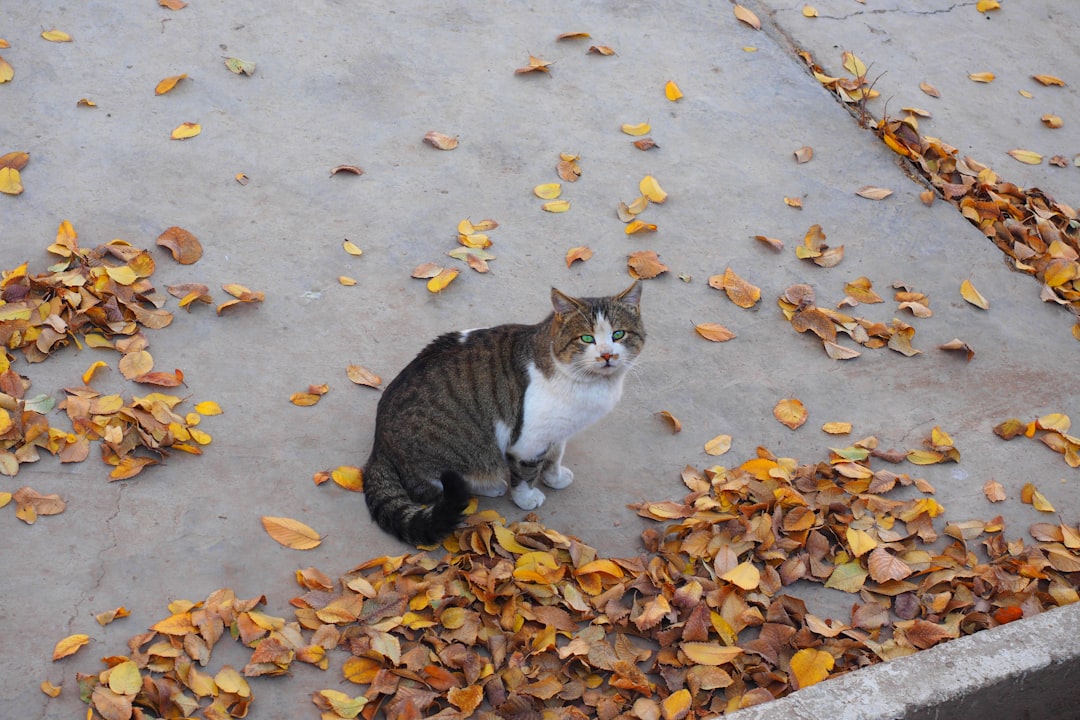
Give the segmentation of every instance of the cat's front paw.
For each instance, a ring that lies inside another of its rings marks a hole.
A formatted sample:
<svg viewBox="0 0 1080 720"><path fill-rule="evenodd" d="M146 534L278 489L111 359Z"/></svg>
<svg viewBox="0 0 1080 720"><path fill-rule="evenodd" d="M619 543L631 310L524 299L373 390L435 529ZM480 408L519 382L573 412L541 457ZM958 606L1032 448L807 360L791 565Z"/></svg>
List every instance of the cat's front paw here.
<svg viewBox="0 0 1080 720"><path fill-rule="evenodd" d="M514 503L520 508L526 510L532 510L541 506L544 502L545 496L541 490L534 488L523 482L513 488L511 492Z"/></svg>
<svg viewBox="0 0 1080 720"><path fill-rule="evenodd" d="M546 471L542 478L545 485L554 489L561 489L570 485L573 481L574 477L574 473L566 467L560 466Z"/></svg>

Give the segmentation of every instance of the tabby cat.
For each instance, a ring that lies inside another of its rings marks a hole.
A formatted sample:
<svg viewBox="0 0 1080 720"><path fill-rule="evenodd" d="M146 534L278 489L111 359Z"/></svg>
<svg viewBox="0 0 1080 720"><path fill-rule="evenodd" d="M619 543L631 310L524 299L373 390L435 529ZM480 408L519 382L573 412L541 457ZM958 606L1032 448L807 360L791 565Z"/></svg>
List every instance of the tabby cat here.
<svg viewBox="0 0 1080 720"><path fill-rule="evenodd" d="M574 298L552 288L553 313L536 325L511 324L444 334L427 346L386 388L378 404L373 449L363 469L366 501L372 517L384 530L411 544L435 544L458 526L471 495L502 496L509 487L514 503L526 511L539 507L546 497L535 481L557 489L570 485L574 474L561 464L567 439L607 414L621 397L624 378L643 348L645 333L640 313L641 285L636 282L619 295L599 298Z"/></svg>

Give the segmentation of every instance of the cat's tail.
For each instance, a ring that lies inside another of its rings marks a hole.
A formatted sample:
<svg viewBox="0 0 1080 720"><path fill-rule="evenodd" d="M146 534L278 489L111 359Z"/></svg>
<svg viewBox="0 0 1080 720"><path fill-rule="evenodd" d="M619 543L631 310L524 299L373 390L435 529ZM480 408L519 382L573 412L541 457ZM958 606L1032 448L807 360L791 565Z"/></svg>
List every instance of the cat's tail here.
<svg viewBox="0 0 1080 720"><path fill-rule="evenodd" d="M461 475L451 470L444 470L441 475L442 495L438 502L428 505L415 502L398 482L370 482L373 478L365 478L365 498L372 517L382 529L408 543L415 545L431 545L440 541L460 525L471 496L467 483Z"/></svg>

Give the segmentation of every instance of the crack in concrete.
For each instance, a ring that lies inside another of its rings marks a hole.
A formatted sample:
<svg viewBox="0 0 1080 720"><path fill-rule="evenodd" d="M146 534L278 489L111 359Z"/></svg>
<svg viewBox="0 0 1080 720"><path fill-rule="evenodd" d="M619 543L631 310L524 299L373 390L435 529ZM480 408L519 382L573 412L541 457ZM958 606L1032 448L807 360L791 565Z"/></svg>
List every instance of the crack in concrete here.
<svg viewBox="0 0 1080 720"><path fill-rule="evenodd" d="M951 13L957 8L975 6L977 2L964 2L962 3L955 3L947 8L936 10L917 10L906 8L880 9L872 9L862 10L839 16L823 15L817 15L815 19L840 20L846 20L866 15L904 14L914 16L928 16Z"/></svg>

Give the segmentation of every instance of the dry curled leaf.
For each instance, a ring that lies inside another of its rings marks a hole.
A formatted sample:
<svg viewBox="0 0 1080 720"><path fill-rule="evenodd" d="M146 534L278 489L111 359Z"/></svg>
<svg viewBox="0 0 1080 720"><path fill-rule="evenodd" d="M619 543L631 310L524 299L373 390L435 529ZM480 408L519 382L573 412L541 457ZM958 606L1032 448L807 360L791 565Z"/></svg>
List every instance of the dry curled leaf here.
<svg viewBox="0 0 1080 720"><path fill-rule="evenodd" d="M629 274L636 279L650 279L670 270L667 266L660 262L659 257L655 251L648 250L644 251L637 251L629 254L627 263Z"/></svg>
<svg viewBox="0 0 1080 720"><path fill-rule="evenodd" d="M937 347L941 350L960 353L966 356L966 360L969 361L973 358L975 354L972 348L965 342L958 338L954 338L948 342Z"/></svg>
<svg viewBox="0 0 1080 720"><path fill-rule="evenodd" d="M345 173L359 176L364 174L363 168L353 165L343 164L331 168L330 173L331 177L339 173Z"/></svg>
<svg viewBox="0 0 1080 720"><path fill-rule="evenodd" d="M679 433L682 429L682 424L677 418L668 411L662 411L655 414L660 418L666 422L674 433Z"/></svg>
<svg viewBox="0 0 1080 720"><path fill-rule="evenodd" d="M224 64L230 72L239 75L243 74L249 76L254 74L256 67L255 63L235 57L229 57L224 60Z"/></svg>
<svg viewBox="0 0 1080 720"><path fill-rule="evenodd" d="M515 74L523 74L536 72L540 72L546 74L550 74L549 66L553 63L529 54L528 65L515 69Z"/></svg>
<svg viewBox="0 0 1080 720"><path fill-rule="evenodd" d="M813 149L809 146L803 146L794 152L795 159L798 164L802 164L810 161L813 157Z"/></svg>
<svg viewBox="0 0 1080 720"><path fill-rule="evenodd" d="M441 269L438 273L429 279L426 286L428 291L434 294L438 293L445 289L458 275L459 271L455 269Z"/></svg>
<svg viewBox="0 0 1080 720"><path fill-rule="evenodd" d="M576 261L588 261L593 255L593 251L589 248L585 246L577 246L567 251L565 259L568 269Z"/></svg>
<svg viewBox="0 0 1080 720"><path fill-rule="evenodd" d="M640 150L645 151L661 147L650 137L634 140L632 144Z"/></svg>

